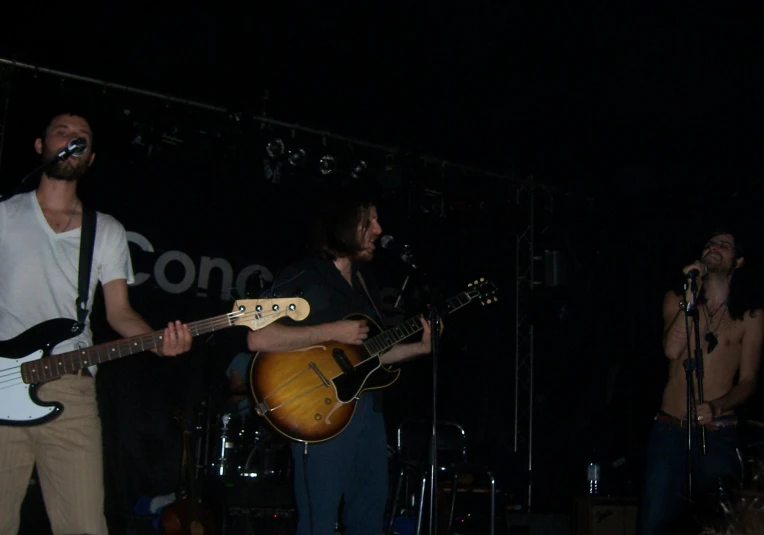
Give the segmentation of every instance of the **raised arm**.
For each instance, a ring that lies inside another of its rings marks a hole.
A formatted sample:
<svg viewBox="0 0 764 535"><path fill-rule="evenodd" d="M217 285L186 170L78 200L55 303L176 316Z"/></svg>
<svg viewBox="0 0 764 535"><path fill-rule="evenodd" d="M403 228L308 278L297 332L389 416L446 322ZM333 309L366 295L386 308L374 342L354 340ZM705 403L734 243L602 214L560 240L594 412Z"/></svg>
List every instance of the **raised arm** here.
<svg viewBox="0 0 764 535"><path fill-rule="evenodd" d="M127 283L125 279L115 279L103 285L103 291L107 320L112 329L124 337L130 337L154 331L132 307L129 300ZM164 331L162 347L153 352L161 356L174 356L187 352L191 347L193 338L188 327L177 320L168 324Z"/></svg>
<svg viewBox="0 0 764 535"><path fill-rule="evenodd" d="M687 350L687 332L685 322L685 313L681 306L682 297L671 291L665 293L663 304L664 331L663 338L663 347L665 355L670 359L675 360L683 358L686 354ZM690 336L693 336L693 323L689 321L690 329Z"/></svg>

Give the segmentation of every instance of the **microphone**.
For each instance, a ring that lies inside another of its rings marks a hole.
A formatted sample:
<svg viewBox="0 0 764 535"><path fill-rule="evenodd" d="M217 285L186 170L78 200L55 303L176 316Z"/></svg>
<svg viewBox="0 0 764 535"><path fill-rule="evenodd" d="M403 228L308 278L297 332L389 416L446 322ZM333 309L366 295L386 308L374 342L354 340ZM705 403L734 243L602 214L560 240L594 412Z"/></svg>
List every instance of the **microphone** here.
<svg viewBox="0 0 764 535"><path fill-rule="evenodd" d="M703 276L707 273L708 269L705 265L706 264L702 264L704 268L702 274L699 269L695 268L690 270L686 275L689 279L694 279L699 276Z"/></svg>
<svg viewBox="0 0 764 535"><path fill-rule="evenodd" d="M70 156L77 158L83 155L87 147L87 139L79 137L72 140L68 143L67 147L60 151L56 156L56 160L61 160L65 159Z"/></svg>
<svg viewBox="0 0 764 535"><path fill-rule="evenodd" d="M403 262L415 269L417 269L413 254L408 245L400 246L391 235L385 235L380 239L380 243L383 248L388 250L394 254L397 254Z"/></svg>

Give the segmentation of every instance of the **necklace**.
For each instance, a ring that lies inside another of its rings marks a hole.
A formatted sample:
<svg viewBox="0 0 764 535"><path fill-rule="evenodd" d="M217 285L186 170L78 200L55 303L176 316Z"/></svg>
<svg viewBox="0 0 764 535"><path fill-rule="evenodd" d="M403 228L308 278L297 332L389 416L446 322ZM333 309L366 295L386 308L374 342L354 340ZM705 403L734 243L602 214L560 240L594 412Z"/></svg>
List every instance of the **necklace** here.
<svg viewBox="0 0 764 535"><path fill-rule="evenodd" d="M724 306L726 311L727 298L723 303L719 305L715 311L711 312L710 310L704 302L704 305L703 305L707 314L708 320L709 318L711 324L713 325L714 319L714 317L719 311ZM722 317L724 313L724 311L723 310L722 313Z"/></svg>
<svg viewBox="0 0 764 535"><path fill-rule="evenodd" d="M721 323L721 317L722 319L726 310L727 299L712 313L704 302L703 306L706 312L706 323L708 330L704 338L708 344L707 349L708 354L712 353L715 348L718 344L718 338L715 331L712 330L714 316L723 306L722 314L716 327L717 331Z"/></svg>
<svg viewBox="0 0 764 535"><path fill-rule="evenodd" d="M66 225L64 226L60 232L65 232L69 227L71 223L76 212L76 209L78 205L79 200L75 200L75 202Z"/></svg>

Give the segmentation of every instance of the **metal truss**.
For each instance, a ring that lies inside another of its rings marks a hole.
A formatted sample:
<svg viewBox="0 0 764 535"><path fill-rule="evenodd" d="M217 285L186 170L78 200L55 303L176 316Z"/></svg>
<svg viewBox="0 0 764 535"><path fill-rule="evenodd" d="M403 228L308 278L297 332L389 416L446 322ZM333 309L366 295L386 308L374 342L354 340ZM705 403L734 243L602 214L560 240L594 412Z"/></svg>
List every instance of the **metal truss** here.
<svg viewBox="0 0 764 535"><path fill-rule="evenodd" d="M523 456L527 459L528 481L528 489L526 507L530 512L532 495L533 407L534 329L530 315L530 296L535 283L534 272L534 224L535 190L532 176L529 183L516 190L516 208L518 215L518 223L516 237L516 261L515 354L515 404L514 427L514 452L518 457Z"/></svg>

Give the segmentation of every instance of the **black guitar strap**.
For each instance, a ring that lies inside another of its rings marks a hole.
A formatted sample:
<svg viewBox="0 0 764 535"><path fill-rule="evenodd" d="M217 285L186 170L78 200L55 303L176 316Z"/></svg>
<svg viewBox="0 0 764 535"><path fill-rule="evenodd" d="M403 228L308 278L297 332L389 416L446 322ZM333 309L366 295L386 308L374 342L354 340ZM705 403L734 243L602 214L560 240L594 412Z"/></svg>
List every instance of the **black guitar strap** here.
<svg viewBox="0 0 764 535"><path fill-rule="evenodd" d="M81 230L81 237L79 263L78 274L79 274L78 289L78 297L76 301L77 313L77 318L80 332L85 328L88 311L87 307L89 290L89 285L95 240L96 224L97 217L94 210L87 208L83 204L83 218Z"/></svg>

